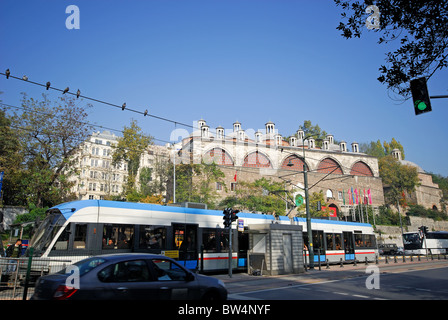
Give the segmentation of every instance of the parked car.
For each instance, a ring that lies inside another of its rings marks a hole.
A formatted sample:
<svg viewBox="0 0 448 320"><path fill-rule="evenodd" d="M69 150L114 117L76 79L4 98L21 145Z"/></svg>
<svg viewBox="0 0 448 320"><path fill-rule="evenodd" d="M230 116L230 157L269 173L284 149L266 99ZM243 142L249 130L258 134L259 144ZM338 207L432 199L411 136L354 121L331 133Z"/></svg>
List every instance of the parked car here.
<svg viewBox="0 0 448 320"><path fill-rule="evenodd" d="M379 244L379 247L378 245L380 255L394 255L396 254L398 249L396 244Z"/></svg>
<svg viewBox="0 0 448 320"><path fill-rule="evenodd" d="M131 253L133 254L113 254L97 256L82 260L57 273L40 277L37 281L34 294L32 300L49 300L53 299L60 300L70 299L75 300L125 300L129 299L136 300L146 299L153 300L188 299L227 300L227 291L222 281L214 278L193 273L182 266L172 259L160 255Z"/></svg>

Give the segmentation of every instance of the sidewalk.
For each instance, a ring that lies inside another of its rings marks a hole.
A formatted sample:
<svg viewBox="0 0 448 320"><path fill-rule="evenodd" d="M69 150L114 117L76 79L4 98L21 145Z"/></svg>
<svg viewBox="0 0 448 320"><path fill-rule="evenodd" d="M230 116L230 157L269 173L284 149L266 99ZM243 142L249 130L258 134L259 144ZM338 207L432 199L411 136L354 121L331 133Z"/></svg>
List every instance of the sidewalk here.
<svg viewBox="0 0 448 320"><path fill-rule="evenodd" d="M418 262L415 258L412 263L409 258L404 263L400 256L396 264L392 258L387 265L384 259L380 260L379 264L371 263L367 264L358 262L356 266L352 264L344 264L342 268L339 264L330 266L329 270L325 265L321 266L320 272L318 266L313 270L298 274L281 275L271 276L253 276L246 273L233 273L231 279L228 274L214 275L212 276L221 280L225 283L229 294L268 289L301 284L309 284L366 276L366 268L369 266L377 266L381 272L386 272L390 273L397 272L404 272L410 270L414 270L437 267L448 267L448 260L443 259L439 260L436 259L427 261L426 258Z"/></svg>

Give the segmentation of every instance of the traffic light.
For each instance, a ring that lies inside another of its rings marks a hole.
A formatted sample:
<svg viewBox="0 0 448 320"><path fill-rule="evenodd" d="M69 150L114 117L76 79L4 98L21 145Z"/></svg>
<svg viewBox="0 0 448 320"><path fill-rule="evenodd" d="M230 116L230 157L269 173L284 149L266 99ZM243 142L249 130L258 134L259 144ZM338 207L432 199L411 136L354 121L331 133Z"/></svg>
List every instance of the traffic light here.
<svg viewBox="0 0 448 320"><path fill-rule="evenodd" d="M421 230L423 234L425 234L426 235L428 230L427 226L422 226L418 228L420 229L418 230Z"/></svg>
<svg viewBox="0 0 448 320"><path fill-rule="evenodd" d="M410 87L413 99L415 114L417 115L428 112L432 111L427 85L425 77L415 79L410 81Z"/></svg>
<svg viewBox="0 0 448 320"><path fill-rule="evenodd" d="M224 216L223 219L224 223L224 227L227 228L231 225L231 209L227 208L226 207L223 211Z"/></svg>
<svg viewBox="0 0 448 320"><path fill-rule="evenodd" d="M239 210L231 210L231 214L230 216L231 224L234 220L235 222L238 218L239 217L235 214L239 213Z"/></svg>

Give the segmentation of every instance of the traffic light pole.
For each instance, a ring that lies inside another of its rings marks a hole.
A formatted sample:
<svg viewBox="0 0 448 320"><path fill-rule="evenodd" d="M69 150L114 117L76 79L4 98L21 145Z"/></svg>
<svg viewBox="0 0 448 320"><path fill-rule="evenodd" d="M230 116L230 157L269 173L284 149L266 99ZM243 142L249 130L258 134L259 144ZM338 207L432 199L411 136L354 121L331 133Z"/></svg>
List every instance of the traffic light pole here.
<svg viewBox="0 0 448 320"><path fill-rule="evenodd" d="M229 261L228 274L231 279L232 277L232 245L233 241L232 240L232 222L229 227Z"/></svg>

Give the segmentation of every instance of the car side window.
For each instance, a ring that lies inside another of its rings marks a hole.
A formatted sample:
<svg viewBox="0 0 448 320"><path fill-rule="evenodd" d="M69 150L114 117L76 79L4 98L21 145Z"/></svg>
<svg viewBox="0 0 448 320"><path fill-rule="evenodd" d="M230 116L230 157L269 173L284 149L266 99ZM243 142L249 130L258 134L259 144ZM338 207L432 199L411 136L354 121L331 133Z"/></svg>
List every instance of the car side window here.
<svg viewBox="0 0 448 320"><path fill-rule="evenodd" d="M151 262L158 281L185 281L187 278L187 274L185 270L184 270L178 265L169 260L159 259L152 259Z"/></svg>
<svg viewBox="0 0 448 320"><path fill-rule="evenodd" d="M148 281L152 280L146 262L142 260L135 260L131 261L126 261L113 264L99 271L98 275L98 279L102 282L141 282Z"/></svg>

